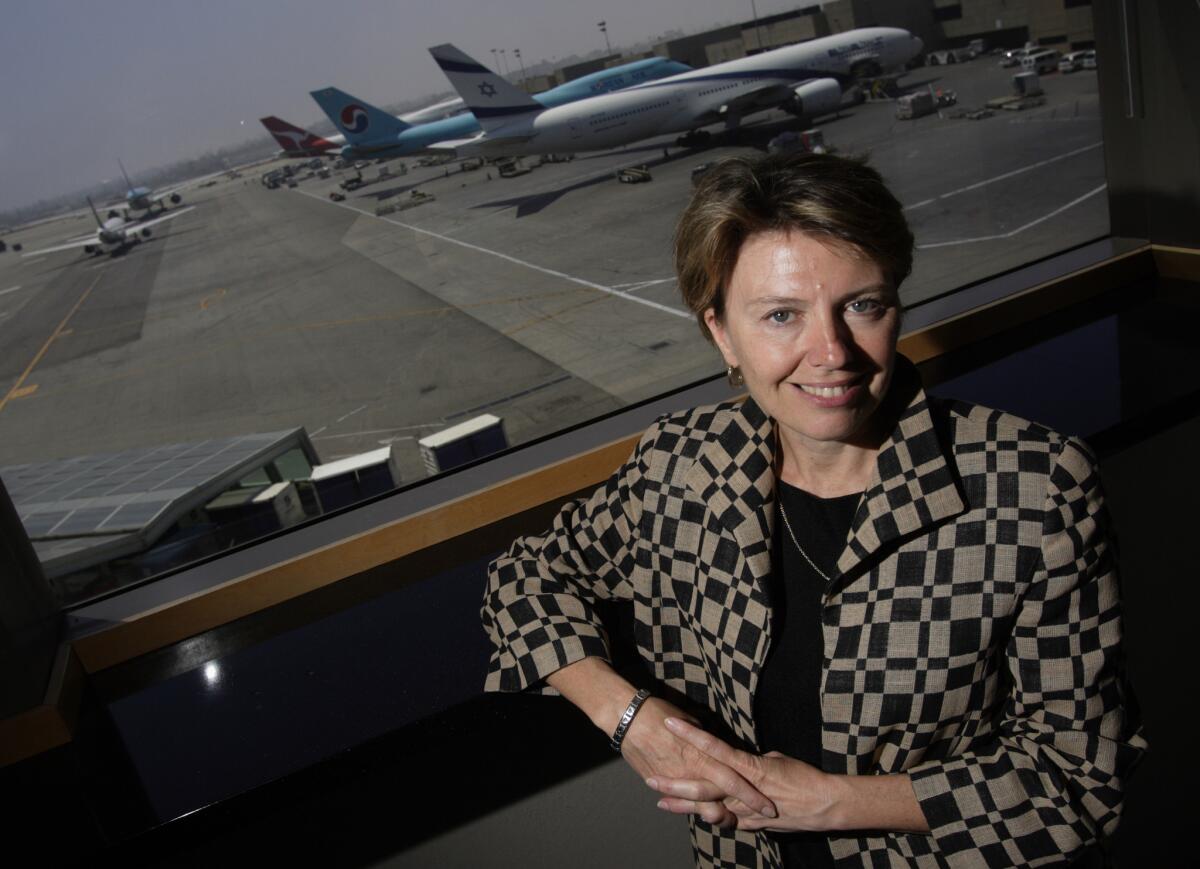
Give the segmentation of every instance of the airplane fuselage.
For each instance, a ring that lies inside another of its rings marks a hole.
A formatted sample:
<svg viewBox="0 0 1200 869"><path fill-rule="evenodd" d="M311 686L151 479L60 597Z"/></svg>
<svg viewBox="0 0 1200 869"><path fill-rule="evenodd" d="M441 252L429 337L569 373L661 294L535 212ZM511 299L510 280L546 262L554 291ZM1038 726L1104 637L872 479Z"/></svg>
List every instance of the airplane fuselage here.
<svg viewBox="0 0 1200 869"><path fill-rule="evenodd" d="M687 68L681 64L664 58L653 58L592 74L537 95L532 98L551 109L585 98L596 98L591 94L600 94L662 79L665 72ZM438 142L469 137L480 131L480 127L473 114L465 112L453 116L412 127L391 138L381 140L374 144L358 145L349 144L341 149L341 157L350 159L406 156L422 152Z"/></svg>
<svg viewBox="0 0 1200 869"><path fill-rule="evenodd" d="M554 108L490 129L486 137L458 149L458 154L512 155L605 150L657 135L686 131L732 118L726 108L744 101L736 110L736 116L780 104L794 84L810 80L833 79L846 82L856 65L867 60L885 70L902 64L912 57L921 44L906 31L893 28L865 28L755 55L639 85L617 92Z"/></svg>

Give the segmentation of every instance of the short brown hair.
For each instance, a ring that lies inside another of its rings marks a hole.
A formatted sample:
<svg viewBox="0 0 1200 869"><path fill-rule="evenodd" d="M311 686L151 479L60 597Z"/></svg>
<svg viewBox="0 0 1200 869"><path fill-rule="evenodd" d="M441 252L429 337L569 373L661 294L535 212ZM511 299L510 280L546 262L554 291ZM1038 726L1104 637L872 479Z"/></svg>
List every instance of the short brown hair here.
<svg viewBox="0 0 1200 869"><path fill-rule="evenodd" d="M879 173L862 159L807 153L754 157L735 157L720 161L702 177L677 226L674 241L675 270L684 303L696 314L702 332L711 340L703 313L712 306L718 317L723 316L725 291L743 242L757 232L794 230L821 238L874 261L896 290L911 271L913 239L899 202L886 187Z"/></svg>

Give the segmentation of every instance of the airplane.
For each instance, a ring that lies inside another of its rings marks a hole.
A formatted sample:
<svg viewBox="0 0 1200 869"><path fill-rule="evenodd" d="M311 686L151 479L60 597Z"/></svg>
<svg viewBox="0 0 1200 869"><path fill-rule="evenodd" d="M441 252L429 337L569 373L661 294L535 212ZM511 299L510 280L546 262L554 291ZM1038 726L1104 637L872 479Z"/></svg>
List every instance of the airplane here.
<svg viewBox="0 0 1200 869"><path fill-rule="evenodd" d="M275 116L260 118L260 122L281 146L282 150L279 155L285 157L315 157L336 155L346 143L345 137L341 135L323 137L289 123Z"/></svg>
<svg viewBox="0 0 1200 869"><path fill-rule="evenodd" d="M473 136L480 128L476 118L468 112L441 120L414 126L402 117L398 118L335 88L328 87L310 93L347 141L340 155L345 159L403 156L424 151L433 143ZM656 57L640 60L587 75L527 99L542 107L552 107L689 71L687 65L665 58Z"/></svg>
<svg viewBox="0 0 1200 869"><path fill-rule="evenodd" d="M421 109L412 112L399 115L400 120L412 125L418 125L452 117L467 111L465 103L461 97L452 97L434 103Z"/></svg>
<svg viewBox="0 0 1200 869"><path fill-rule="evenodd" d="M703 126L723 122L728 130L737 127L744 115L778 106L810 120L839 109L843 86L859 75L873 75L902 66L924 48L920 39L903 29L872 26L772 50L552 108L541 105L449 43L431 48L431 54L478 120L483 131L472 138L435 143L434 150L451 150L459 156L502 156L606 150L661 134L686 131L690 134Z"/></svg>
<svg viewBox="0 0 1200 869"><path fill-rule="evenodd" d="M60 245L24 253L22 258L42 255L65 250L83 248L85 253L98 255L107 252L115 253L125 249L131 245L151 236L150 227L176 218L194 210L196 206L189 206L164 213L149 220L130 222L120 215L110 217L106 220L102 220L89 196L87 200L98 227L94 233Z"/></svg>
<svg viewBox="0 0 1200 869"><path fill-rule="evenodd" d="M127 191L123 202L108 205L108 217L113 218L131 210L144 211L150 213L157 207L160 212L165 212L167 207L165 203L168 199L173 204L178 204L183 200L178 191L179 186L162 191L156 192L145 186L135 186L129 177L122 162L118 159L118 163L127 186Z"/></svg>
<svg viewBox="0 0 1200 869"><path fill-rule="evenodd" d="M258 119L281 147L278 157L308 158L326 156L340 156L340 150L346 143L346 137L341 134L322 136L273 116ZM399 119L410 125L418 125L448 118L467 111L464 101L459 96L439 101L416 111L400 115Z"/></svg>

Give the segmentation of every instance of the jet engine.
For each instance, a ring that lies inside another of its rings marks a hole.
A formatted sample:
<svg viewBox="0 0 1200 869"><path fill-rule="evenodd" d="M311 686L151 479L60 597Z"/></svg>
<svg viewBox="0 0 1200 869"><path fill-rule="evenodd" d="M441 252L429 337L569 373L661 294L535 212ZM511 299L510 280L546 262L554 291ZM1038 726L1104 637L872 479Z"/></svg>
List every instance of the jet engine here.
<svg viewBox="0 0 1200 869"><path fill-rule="evenodd" d="M804 83L794 88L794 95L785 107L792 114L812 119L836 111L840 105L843 91L835 78L821 78Z"/></svg>
<svg viewBox="0 0 1200 869"><path fill-rule="evenodd" d="M181 194L176 193L170 194L170 201L174 204L179 204L182 200Z"/></svg>
<svg viewBox="0 0 1200 869"><path fill-rule="evenodd" d="M145 238L149 238L151 235L151 228L144 228L140 230L141 237Z"/></svg>
<svg viewBox="0 0 1200 869"><path fill-rule="evenodd" d="M84 250L85 254L94 254L98 252L98 247L95 245L85 245Z"/></svg>

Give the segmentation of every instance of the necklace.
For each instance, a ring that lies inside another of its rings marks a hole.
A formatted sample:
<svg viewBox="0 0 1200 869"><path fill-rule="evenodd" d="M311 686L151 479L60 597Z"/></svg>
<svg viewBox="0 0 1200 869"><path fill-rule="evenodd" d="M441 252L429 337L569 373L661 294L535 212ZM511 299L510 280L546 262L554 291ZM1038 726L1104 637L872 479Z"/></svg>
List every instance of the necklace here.
<svg viewBox="0 0 1200 869"><path fill-rule="evenodd" d="M800 545L792 529L782 502L781 500L779 505L784 524L793 543L802 556L812 569L828 584L832 581L813 561L806 552Z"/></svg>

